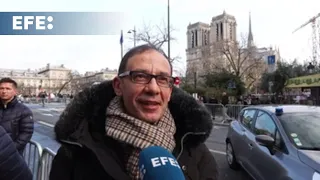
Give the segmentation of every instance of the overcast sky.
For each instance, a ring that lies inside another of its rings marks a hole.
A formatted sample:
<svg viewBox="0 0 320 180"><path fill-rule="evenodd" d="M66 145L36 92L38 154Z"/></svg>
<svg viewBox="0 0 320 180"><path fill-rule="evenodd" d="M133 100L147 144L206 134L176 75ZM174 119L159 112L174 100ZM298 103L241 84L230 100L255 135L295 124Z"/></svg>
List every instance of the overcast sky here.
<svg viewBox="0 0 320 180"><path fill-rule="evenodd" d="M227 13L235 16L237 21L238 38L242 34L247 34L248 30L248 22L249 12L251 12L252 20L252 27L255 44L261 47L265 47L274 46L279 47L282 58L289 60L297 58L302 61L311 57L312 49L312 31L311 24L292 35L292 31L320 12L319 7L320 3L316 0L306 0L302 1L294 0L271 0L267 1L255 0L226 0L222 1L202 0L171 0L171 23L176 31L172 34L177 40L172 45L171 56L181 55L183 63L175 66L185 66L186 32L188 23L202 22L210 23L212 17L220 14L225 10ZM25 69L29 68L34 69L43 67L48 63L55 65L63 64L69 68L75 69L81 72L99 70L106 67L114 69L118 67L120 60L120 43L119 45L120 31L119 34L107 36L0 36L0 56L1 68L6 68ZM144 23L154 25L160 24L167 19L167 0L85 0L3 0L0 7L0 11L110 11L123 12L130 16L130 20L123 22L124 38L124 44L126 49L132 47L133 43L129 39L133 35L125 33L136 25L137 29L142 28Z"/></svg>

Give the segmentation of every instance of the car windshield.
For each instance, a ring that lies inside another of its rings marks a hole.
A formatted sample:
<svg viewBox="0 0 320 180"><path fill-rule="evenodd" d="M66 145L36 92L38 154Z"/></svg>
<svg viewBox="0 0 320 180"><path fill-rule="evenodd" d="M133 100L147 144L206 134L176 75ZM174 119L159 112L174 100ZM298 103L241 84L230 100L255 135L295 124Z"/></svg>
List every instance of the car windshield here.
<svg viewBox="0 0 320 180"><path fill-rule="evenodd" d="M313 112L311 113L294 113L284 114L281 116L279 118L287 135L295 146L300 149L311 150L320 150L320 112Z"/></svg>

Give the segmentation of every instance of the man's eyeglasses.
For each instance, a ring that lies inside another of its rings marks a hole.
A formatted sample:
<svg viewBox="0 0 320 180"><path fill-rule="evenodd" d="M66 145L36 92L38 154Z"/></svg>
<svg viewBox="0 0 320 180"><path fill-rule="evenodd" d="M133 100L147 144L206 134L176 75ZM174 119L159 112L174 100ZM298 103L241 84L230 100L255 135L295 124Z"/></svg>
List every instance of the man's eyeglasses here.
<svg viewBox="0 0 320 180"><path fill-rule="evenodd" d="M125 72L120 74L119 77L122 78L128 76L130 76L130 78L133 83L140 84L149 84L153 77L156 81L159 86L164 87L172 87L174 83L175 79L174 77L163 75L154 75L146 73L139 71L127 71Z"/></svg>

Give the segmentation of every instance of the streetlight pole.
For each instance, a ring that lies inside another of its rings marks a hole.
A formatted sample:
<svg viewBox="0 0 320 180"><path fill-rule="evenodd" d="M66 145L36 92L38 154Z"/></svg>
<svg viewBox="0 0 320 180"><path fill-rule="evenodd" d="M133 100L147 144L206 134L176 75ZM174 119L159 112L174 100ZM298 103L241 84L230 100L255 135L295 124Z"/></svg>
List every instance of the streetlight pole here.
<svg viewBox="0 0 320 180"><path fill-rule="evenodd" d="M136 40L137 42L136 33L136 28L135 25L133 30L129 30L128 33L133 33L133 37L134 39L133 38L134 43L134 47L136 47Z"/></svg>
<svg viewBox="0 0 320 180"><path fill-rule="evenodd" d="M170 32L170 0L168 0L168 4L167 15L167 19L168 17L167 21L168 25L167 23L168 37L168 57L171 62L170 49L170 37L171 39Z"/></svg>
<svg viewBox="0 0 320 180"><path fill-rule="evenodd" d="M197 87L197 71L195 71L194 74L194 88L196 91Z"/></svg>

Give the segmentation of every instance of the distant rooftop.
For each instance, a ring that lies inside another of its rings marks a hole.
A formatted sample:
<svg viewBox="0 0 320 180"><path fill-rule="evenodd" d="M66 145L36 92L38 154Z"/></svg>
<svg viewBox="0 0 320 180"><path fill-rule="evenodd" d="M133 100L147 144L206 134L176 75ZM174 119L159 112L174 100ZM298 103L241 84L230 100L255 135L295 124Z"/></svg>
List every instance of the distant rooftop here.
<svg viewBox="0 0 320 180"><path fill-rule="evenodd" d="M206 23L201 22L197 22L192 24L190 22L187 28L190 29L197 27L210 28L210 25Z"/></svg>
<svg viewBox="0 0 320 180"><path fill-rule="evenodd" d="M0 72L4 72L8 73L13 72L21 73L25 72L32 73L37 73L37 70L33 69L8 69L0 68Z"/></svg>
<svg viewBox="0 0 320 180"><path fill-rule="evenodd" d="M46 76L42 74L38 74L38 71L37 70L25 69L27 70L17 69L5 69L1 68L0 71L0 77L17 77L17 78L21 77L25 78L26 77L46 77Z"/></svg>
<svg viewBox="0 0 320 180"><path fill-rule="evenodd" d="M36 69L12 69L14 68L10 69L0 68L0 74L8 74L12 73L17 74L37 74L40 72L42 72L50 70L72 70L70 69L65 67L63 64L59 65L51 65L48 63L45 67ZM82 75L89 75L89 76L94 74L101 73L117 73L118 71L117 69L113 69L105 68L98 71L89 71ZM41 74L42 73L38 74L41 75Z"/></svg>
<svg viewBox="0 0 320 180"><path fill-rule="evenodd" d="M221 15L216 16L212 18L212 21L220 20L224 18L235 20L236 20L235 17L235 16L228 14L224 11L223 12Z"/></svg>

